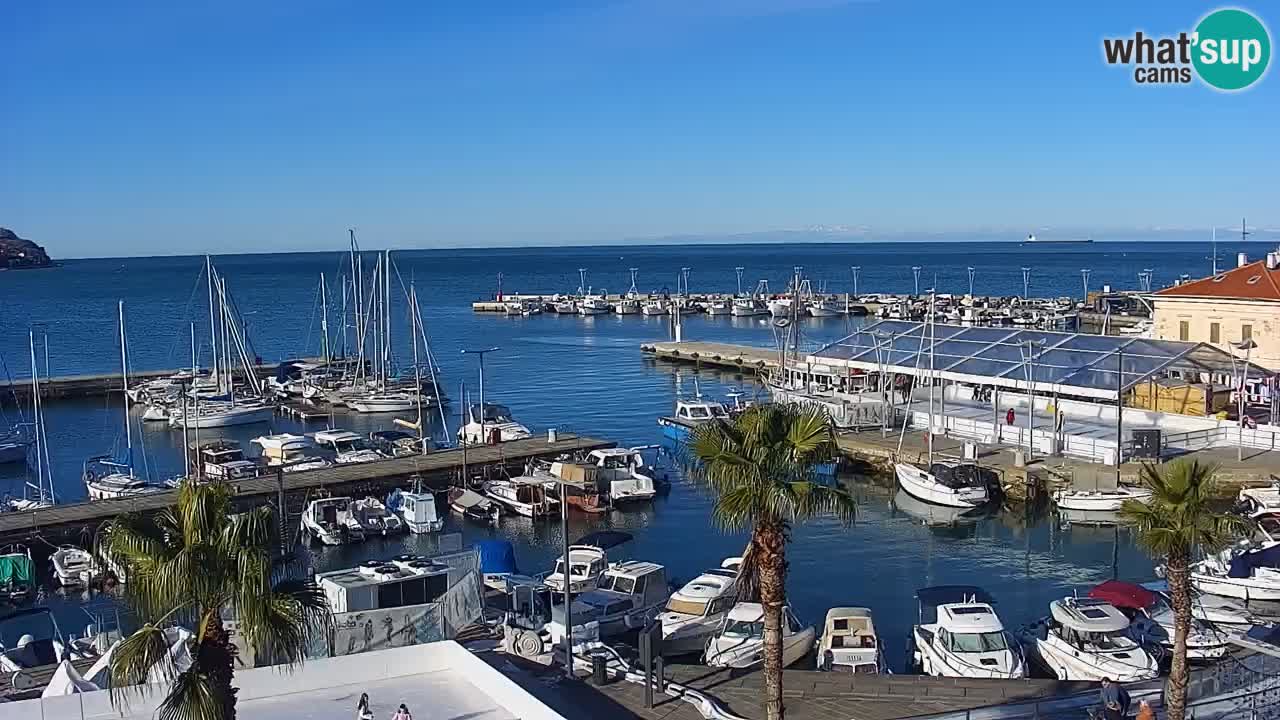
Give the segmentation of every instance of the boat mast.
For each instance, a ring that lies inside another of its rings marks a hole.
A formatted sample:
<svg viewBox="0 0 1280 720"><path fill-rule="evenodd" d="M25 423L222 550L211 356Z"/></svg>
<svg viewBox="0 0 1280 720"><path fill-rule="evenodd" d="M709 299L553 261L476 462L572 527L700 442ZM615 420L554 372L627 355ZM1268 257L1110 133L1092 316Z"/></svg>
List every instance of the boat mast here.
<svg viewBox="0 0 1280 720"><path fill-rule="evenodd" d="M323 358L327 369L330 360L329 333L328 322L327 299L327 291L325 283L325 276L323 272L320 275L320 285L322 312Z"/></svg>
<svg viewBox="0 0 1280 720"><path fill-rule="evenodd" d="M416 420L419 436L419 449L422 454L426 452L424 421L422 407L422 397L418 350L417 325L417 299L416 290L411 279L410 287L411 325L413 352L414 374L414 386L416 410Z"/></svg>
<svg viewBox="0 0 1280 720"><path fill-rule="evenodd" d="M191 471L189 434L190 426L189 419L193 417L188 410L188 391L181 392L182 402L184 467L183 476L189 478ZM191 322L190 327L192 362L192 375L189 389L194 391L197 372L195 330L195 323Z"/></svg>
<svg viewBox="0 0 1280 720"><path fill-rule="evenodd" d="M935 372L935 354L934 347L936 343L936 318L935 291L931 288L930 295L929 320L930 330L929 381L928 431L927 432L928 462L930 469L933 463L934 443L934 421L933 417Z"/></svg>
<svg viewBox="0 0 1280 720"><path fill-rule="evenodd" d="M388 248L385 252L384 269L384 293L385 299L383 313L385 327L383 342L384 387L390 381L391 343L392 332L391 313L391 270L390 251Z"/></svg>
<svg viewBox="0 0 1280 720"><path fill-rule="evenodd" d="M128 453L127 458L130 478L134 477L132 458L132 445L131 424L129 415L130 409L130 403L128 391L127 360L127 350L123 301L118 302L118 309L120 328L120 340L122 376L122 386L124 398L124 417L126 433L127 449Z"/></svg>
<svg viewBox="0 0 1280 720"><path fill-rule="evenodd" d="M34 415L38 486L41 502L45 501L44 482L44 466L42 452L44 446L42 436L42 416L39 381L39 375L34 342L34 329L29 330L32 374L33 411ZM52 489L52 482L50 478L50 486Z"/></svg>
<svg viewBox="0 0 1280 720"><path fill-rule="evenodd" d="M206 273L208 280L208 293L212 359L212 366L211 370L216 386L220 391L221 381L218 370L218 352L216 324L214 308L214 274L210 256L206 255Z"/></svg>

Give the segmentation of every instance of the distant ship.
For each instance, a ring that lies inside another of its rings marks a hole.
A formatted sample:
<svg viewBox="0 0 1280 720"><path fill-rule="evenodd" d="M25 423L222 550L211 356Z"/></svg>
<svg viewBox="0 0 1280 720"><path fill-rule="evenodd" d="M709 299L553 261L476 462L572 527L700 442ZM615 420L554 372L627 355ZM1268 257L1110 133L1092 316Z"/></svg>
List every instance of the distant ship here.
<svg viewBox="0 0 1280 720"><path fill-rule="evenodd" d="M1094 242L1092 238L1080 239L1039 239L1032 234L1027 237L1022 243L1023 245L1030 244L1090 244Z"/></svg>

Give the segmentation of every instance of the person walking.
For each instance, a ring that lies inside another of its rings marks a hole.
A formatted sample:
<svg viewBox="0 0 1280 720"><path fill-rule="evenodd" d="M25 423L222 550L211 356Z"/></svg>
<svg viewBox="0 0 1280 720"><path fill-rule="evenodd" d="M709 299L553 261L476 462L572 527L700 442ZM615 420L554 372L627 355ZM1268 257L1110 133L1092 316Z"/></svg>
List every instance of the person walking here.
<svg viewBox="0 0 1280 720"><path fill-rule="evenodd" d="M369 697L367 693L362 693L357 704L356 716L356 720L373 720L373 714L370 707Z"/></svg>
<svg viewBox="0 0 1280 720"><path fill-rule="evenodd" d="M1130 696L1121 685L1113 682L1108 677L1104 677L1101 682L1100 696L1102 703L1106 720L1122 720L1126 715L1130 701Z"/></svg>
<svg viewBox="0 0 1280 720"><path fill-rule="evenodd" d="M1014 425L1015 419L1015 411L1013 408L1009 408L1006 413L1006 424L1010 426Z"/></svg>

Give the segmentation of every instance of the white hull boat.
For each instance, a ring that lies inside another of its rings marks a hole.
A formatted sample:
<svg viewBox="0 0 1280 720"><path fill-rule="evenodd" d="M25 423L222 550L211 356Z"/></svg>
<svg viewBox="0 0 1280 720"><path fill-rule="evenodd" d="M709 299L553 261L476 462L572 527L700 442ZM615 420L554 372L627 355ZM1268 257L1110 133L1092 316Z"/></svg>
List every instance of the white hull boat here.
<svg viewBox="0 0 1280 720"><path fill-rule="evenodd" d="M304 536L314 537L326 545L338 545L348 542L365 540L363 530L359 523L351 514L351 499L347 497L317 499L310 502L302 514L301 526Z"/></svg>
<svg viewBox="0 0 1280 720"><path fill-rule="evenodd" d="M863 607L837 607L829 610L817 646L817 670L827 672L837 672L845 674L880 674L889 672L882 650L881 642L875 627L871 611Z"/></svg>
<svg viewBox="0 0 1280 720"><path fill-rule="evenodd" d="M706 305L706 314L713 316L724 316L732 314L733 305L732 301L725 299L711 300Z"/></svg>
<svg viewBox="0 0 1280 720"><path fill-rule="evenodd" d="M100 572L96 562L90 553L82 549L70 546L62 546L51 554L50 561L54 578L64 587L77 587L90 584Z"/></svg>
<svg viewBox="0 0 1280 720"><path fill-rule="evenodd" d="M601 296L586 296L578 307L579 314L585 316L610 314L611 309L609 303Z"/></svg>
<svg viewBox="0 0 1280 720"><path fill-rule="evenodd" d="M1159 662L1129 635L1129 619L1113 606L1101 600L1069 598L1051 602L1051 615L1023 629L1021 635L1028 650L1044 669L1059 680L1097 682L1106 677L1120 683L1138 682L1159 677Z"/></svg>
<svg viewBox="0 0 1280 720"><path fill-rule="evenodd" d="M171 426L178 427L206 429L270 422L273 416L273 407L256 403L224 408L201 409L190 417L180 412L172 413L169 420Z"/></svg>
<svg viewBox="0 0 1280 720"><path fill-rule="evenodd" d="M408 529L400 517L389 511L383 503L375 498L369 497L351 502L351 511L352 515L360 526L366 537L370 535L380 535L384 536L402 533Z"/></svg>
<svg viewBox="0 0 1280 720"><path fill-rule="evenodd" d="M553 514L559 502L547 496L546 489L540 482L522 482L517 479L509 481L504 480L490 481L484 485L483 490L485 496L515 514L528 518L541 517Z"/></svg>
<svg viewBox="0 0 1280 720"><path fill-rule="evenodd" d="M170 412L167 406L160 404L148 404L145 409L142 416L143 422L168 422L170 418Z"/></svg>
<svg viewBox="0 0 1280 720"><path fill-rule="evenodd" d="M914 626L912 633L916 663L924 674L941 677L1016 679L1027 675L1026 663L1019 645L1005 629L995 611L990 596L979 588L970 586L944 586L921 589L917 592L921 622Z"/></svg>
<svg viewBox="0 0 1280 720"><path fill-rule="evenodd" d="M727 558L720 567L708 570L686 584L670 597L664 610L658 619L662 626L663 654L667 656L700 654L720 629L726 615L736 603L737 576L742 558Z"/></svg>
<svg viewBox="0 0 1280 720"><path fill-rule="evenodd" d="M784 317L789 316L791 312L792 300L788 298L769 300L768 305L769 314L775 317Z"/></svg>
<svg viewBox="0 0 1280 720"><path fill-rule="evenodd" d="M815 317L834 317L843 314L844 309L843 305L833 300L819 300L810 302L807 309L810 316Z"/></svg>
<svg viewBox="0 0 1280 720"><path fill-rule="evenodd" d="M1065 489L1056 491L1052 497L1059 509L1076 511L1117 512L1127 499L1142 503L1148 503L1154 494L1149 489L1126 485L1121 485L1113 490L1091 490Z"/></svg>
<svg viewBox="0 0 1280 720"><path fill-rule="evenodd" d="M961 508L975 508L984 504L989 500L987 488L983 485L952 486L941 481L935 474L906 463L895 463L895 473L899 484L906 493L919 500L938 505ZM943 464L935 463L935 469Z"/></svg>
<svg viewBox="0 0 1280 720"><path fill-rule="evenodd" d="M378 393L360 397L355 397L347 399L347 405L351 410L362 413L373 413L402 412L416 409L419 402L418 397L411 393Z"/></svg>
<svg viewBox="0 0 1280 720"><path fill-rule="evenodd" d="M624 298L616 303L613 308L614 312L619 315L624 315L639 314L641 310L640 302L636 299L632 298Z"/></svg>
<svg viewBox="0 0 1280 720"><path fill-rule="evenodd" d="M764 302L753 298L739 298L734 300L730 314L735 317L749 317L760 316L769 314L769 308Z"/></svg>
<svg viewBox="0 0 1280 720"><path fill-rule="evenodd" d="M669 307L666 301L658 300L651 300L643 303L641 310L643 315L648 316L661 316L669 314Z"/></svg>
<svg viewBox="0 0 1280 720"><path fill-rule="evenodd" d="M443 530L444 520L438 513L434 495L423 488L412 492L393 491L388 497L387 505L388 509L398 514L409 532L415 534L426 534Z"/></svg>
<svg viewBox="0 0 1280 720"><path fill-rule="evenodd" d="M1190 565L1190 583L1200 592L1248 601L1280 601L1280 545L1271 545L1261 548L1242 551L1230 549Z"/></svg>
<svg viewBox="0 0 1280 720"><path fill-rule="evenodd" d="M103 500L129 497L158 491L164 488L148 484L144 480L121 473L114 473L91 478L86 477L85 482L88 495L91 500Z"/></svg>
<svg viewBox="0 0 1280 720"><path fill-rule="evenodd" d="M764 622L762 605L756 603L738 603L728 613L720 630L707 645L704 660L709 667L742 669L756 667L763 663L764 645ZM807 655L814 647L816 635L815 627L802 625L787 606L782 609L782 667L793 665Z"/></svg>

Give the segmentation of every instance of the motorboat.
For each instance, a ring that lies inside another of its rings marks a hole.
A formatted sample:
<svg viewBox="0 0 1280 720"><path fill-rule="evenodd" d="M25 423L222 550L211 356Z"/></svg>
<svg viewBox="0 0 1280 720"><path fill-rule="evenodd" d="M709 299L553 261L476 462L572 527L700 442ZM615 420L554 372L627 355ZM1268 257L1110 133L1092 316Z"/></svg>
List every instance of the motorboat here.
<svg viewBox="0 0 1280 720"><path fill-rule="evenodd" d="M417 393L402 391L372 392L366 395L347 398L347 407L356 412L369 414L374 413L403 412L416 409L421 401Z"/></svg>
<svg viewBox="0 0 1280 720"><path fill-rule="evenodd" d="M881 641L876 630L870 608L862 607L836 607L830 609L826 615L823 631L817 643L817 669L821 671L857 674L884 674L889 672L884 656Z"/></svg>
<svg viewBox="0 0 1280 720"><path fill-rule="evenodd" d="M762 665L764 658L764 608L759 602L738 602L725 616L720 628L707 645L704 655L704 662L710 667L744 669ZM805 626L796 617L788 604L782 608L782 666L787 667L794 664L807 655L814 647L816 632L814 626Z"/></svg>
<svg viewBox="0 0 1280 720"><path fill-rule="evenodd" d="M560 314L577 314L577 301L570 297L566 297L557 295L553 299L551 305L553 312Z"/></svg>
<svg viewBox="0 0 1280 720"><path fill-rule="evenodd" d="M1201 592L1249 601L1280 601L1280 545L1253 547L1247 541L1241 545L1213 554L1190 566L1190 581L1193 587Z"/></svg>
<svg viewBox="0 0 1280 720"><path fill-rule="evenodd" d="M585 459L587 463L597 468L597 482L605 485L610 502L616 505L631 502L651 500L657 493L656 485L653 477L642 471L646 469L643 457L638 450L624 448L592 450Z"/></svg>
<svg viewBox="0 0 1280 720"><path fill-rule="evenodd" d="M314 432L313 438L316 444L335 453L335 461L340 465L357 464L382 460L386 458L372 448L364 438L352 431L335 429Z"/></svg>
<svg viewBox="0 0 1280 720"><path fill-rule="evenodd" d="M1139 643L1147 647L1160 647L1163 654L1173 653L1174 613L1168 598L1137 584L1116 580L1108 580L1089 590L1088 597L1108 602L1128 617L1130 621L1130 636ZM1224 657L1229 647L1230 634L1195 617L1194 611L1187 639L1187 656L1189 660L1204 661Z"/></svg>
<svg viewBox="0 0 1280 720"><path fill-rule="evenodd" d="M768 300L767 307L770 315L774 317L788 317L791 313L793 301L791 297L784 297Z"/></svg>
<svg viewBox="0 0 1280 720"><path fill-rule="evenodd" d="M427 442L417 436L400 430L381 430L368 433L370 442L379 452L389 457L409 457L423 454L426 450Z"/></svg>
<svg viewBox="0 0 1280 720"><path fill-rule="evenodd" d="M664 566L651 562L631 560L610 565L602 575L596 588L582 593L572 601L575 636L577 626L591 622L598 622L600 638L614 636L645 627L659 614L670 595ZM559 623L560 627L552 630L553 635L563 633L563 601L557 604L560 610L558 619L553 609L552 624Z"/></svg>
<svg viewBox="0 0 1280 720"><path fill-rule="evenodd" d="M925 502L950 507L973 508L986 504L989 500L990 471L979 468L975 465L935 462L926 470L913 464L899 462L894 465L898 483L906 493Z"/></svg>
<svg viewBox="0 0 1280 720"><path fill-rule="evenodd" d="M815 297L810 299L807 305L807 311L810 316L815 317L834 317L844 314L844 305L840 301L830 298L820 298Z"/></svg>
<svg viewBox="0 0 1280 720"><path fill-rule="evenodd" d="M718 633L725 616L735 605L737 598L737 579L742 557L726 558L720 566L703 572L671 595L658 619L662 627L663 655L674 656L702 653L710 639Z"/></svg>
<svg viewBox="0 0 1280 720"><path fill-rule="evenodd" d="M285 472L294 472L319 469L333 466L333 462L318 455L318 449L315 442L306 436L288 433L256 437L250 442L260 446L263 458L268 469L280 468Z"/></svg>
<svg viewBox="0 0 1280 720"><path fill-rule="evenodd" d="M1243 514L1250 515L1265 511L1280 512L1280 484L1275 483L1261 487L1242 488L1237 494L1237 507Z"/></svg>
<svg viewBox="0 0 1280 720"><path fill-rule="evenodd" d="M249 478L257 475L259 467L257 463L247 460L240 444L233 440L221 439L194 446L195 462L199 463L198 469L205 478L224 480L231 480Z"/></svg>
<svg viewBox="0 0 1280 720"><path fill-rule="evenodd" d="M495 480L486 482L482 489L485 496L515 514L531 518L548 516L555 513L558 507L558 502L547 494L547 488L544 483L523 478L514 478L509 480Z"/></svg>
<svg viewBox="0 0 1280 720"><path fill-rule="evenodd" d="M504 304L504 313L509 316L522 316L526 317L542 313L542 304L536 300L525 298L508 301Z"/></svg>
<svg viewBox="0 0 1280 720"><path fill-rule="evenodd" d="M67 646L53 614L47 607L37 607L12 611L0 617L0 669L6 676L16 673L24 673L41 668L56 666L67 654ZM31 630L38 630L40 637L34 635Z"/></svg>
<svg viewBox="0 0 1280 720"><path fill-rule="evenodd" d="M714 316L724 316L732 314L733 300L729 298L715 298L705 303L705 310L706 314Z"/></svg>
<svg viewBox="0 0 1280 720"><path fill-rule="evenodd" d="M55 550L50 556L51 574L56 581L63 587L77 587L89 585L101 572L98 564L91 553L78 547L64 545Z"/></svg>
<svg viewBox="0 0 1280 720"><path fill-rule="evenodd" d="M380 535L384 536L402 533L407 531L406 525L400 517L389 510L383 502L373 497L368 497L351 502L350 511L366 537L372 535Z"/></svg>
<svg viewBox="0 0 1280 720"><path fill-rule="evenodd" d="M578 305L578 311L580 315L601 315L610 313L611 307L606 298L603 294L586 294Z"/></svg>
<svg viewBox="0 0 1280 720"><path fill-rule="evenodd" d="M576 594L596 589L603 574L609 565L607 552L632 540L632 535L621 531L605 530L590 533L580 538L568 547L569 566L569 594ZM543 578L543 583L554 592L565 593L565 559L562 554L557 560L552 571Z"/></svg>
<svg viewBox="0 0 1280 720"><path fill-rule="evenodd" d="M456 487L449 490L448 498L450 509L466 519L483 524L497 526L502 513L502 507L495 502L471 490Z"/></svg>
<svg viewBox="0 0 1280 720"><path fill-rule="evenodd" d="M144 479L136 477L132 474L132 468L126 463L117 462L109 456L100 456L86 460L83 476L88 495L91 500L102 500L129 497L158 491L164 488L147 483Z"/></svg>
<svg viewBox="0 0 1280 720"><path fill-rule="evenodd" d="M705 400L699 396L691 400L677 399L675 411L672 415L660 417L657 422L663 429L664 437L677 442L685 442L693 430L698 426L714 420L727 420L730 414L724 403Z"/></svg>
<svg viewBox="0 0 1280 720"><path fill-rule="evenodd" d="M511 441L531 437L531 432L527 427L515 421L509 408L504 405L486 402L482 409L479 404L473 404L468 409L468 422L461 427L458 432L460 441L469 445Z"/></svg>
<svg viewBox="0 0 1280 720"><path fill-rule="evenodd" d="M1259 619L1244 603L1232 598L1203 593L1191 587L1192 617L1204 623L1220 627L1225 626L1237 629L1244 629L1261 623ZM1145 583L1141 586L1154 593L1166 604L1171 606L1172 602L1167 581L1160 580Z"/></svg>
<svg viewBox="0 0 1280 720"><path fill-rule="evenodd" d="M1065 488L1053 492L1053 500L1058 507L1064 510L1114 512L1119 510L1125 501L1131 500L1145 504L1151 500L1153 493L1150 489L1131 485L1121 484L1113 489L1096 489L1092 490Z"/></svg>
<svg viewBox="0 0 1280 720"><path fill-rule="evenodd" d="M415 487L414 491L393 490L387 497L385 504L387 509L398 514L409 532L416 534L422 534L441 531L444 522L438 513L434 494L422 487Z"/></svg>
<svg viewBox="0 0 1280 720"><path fill-rule="evenodd" d="M614 313L621 315L626 315L639 314L641 311L641 301L636 297L629 295L618 300L613 306Z"/></svg>
<svg viewBox="0 0 1280 720"><path fill-rule="evenodd" d="M23 601L33 592L35 585L35 573L30 551L26 546L17 544L0 547L0 600L15 603Z"/></svg>
<svg viewBox="0 0 1280 720"><path fill-rule="evenodd" d="M302 514L301 525L304 536L317 538L325 545L339 545L344 543L364 540L364 530L352 513L350 497L333 497L313 500L309 503Z"/></svg>
<svg viewBox="0 0 1280 720"><path fill-rule="evenodd" d="M646 300L641 303L641 311L644 316L661 316L670 314L670 302L665 299L658 298Z"/></svg>
<svg viewBox="0 0 1280 720"><path fill-rule="evenodd" d="M730 314L735 317L750 317L770 314L769 309L766 303L755 297L743 297L733 299Z"/></svg>
<svg viewBox="0 0 1280 720"><path fill-rule="evenodd" d="M1027 667L1020 645L1004 627L994 608L994 599L980 588L973 586L936 586L918 590L916 595L919 605L919 623L913 627L914 662L925 674L941 677L992 678L1013 679L1026 677Z"/></svg>
<svg viewBox="0 0 1280 720"><path fill-rule="evenodd" d="M1097 682L1105 677L1120 684L1155 679L1159 674L1159 661L1129 635L1130 619L1109 603L1098 599L1069 597L1050 603L1050 615L1023 628L1019 634L1030 656L1050 674L1060 680Z"/></svg>

